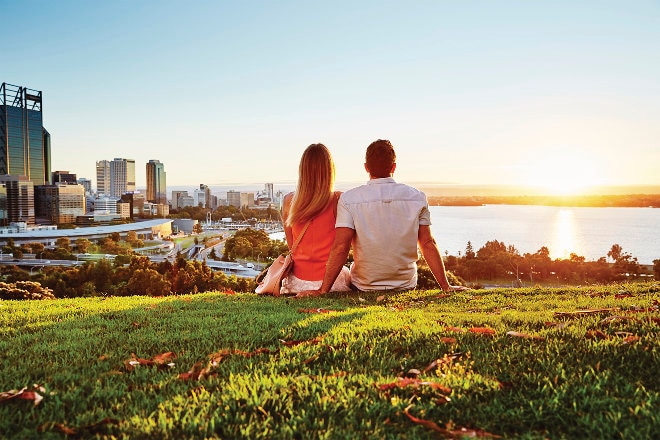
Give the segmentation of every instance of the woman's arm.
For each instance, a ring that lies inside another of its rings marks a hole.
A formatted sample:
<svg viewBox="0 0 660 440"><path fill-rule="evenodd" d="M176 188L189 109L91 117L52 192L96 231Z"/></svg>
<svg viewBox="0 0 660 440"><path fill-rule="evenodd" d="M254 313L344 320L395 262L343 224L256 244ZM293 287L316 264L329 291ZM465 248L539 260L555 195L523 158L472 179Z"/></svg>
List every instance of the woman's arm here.
<svg viewBox="0 0 660 440"><path fill-rule="evenodd" d="M291 204L293 197L293 193L289 193L284 197L283 201L282 214L284 230L287 244L290 250L294 243L292 229L290 226L287 226L287 220L289 213Z"/></svg>

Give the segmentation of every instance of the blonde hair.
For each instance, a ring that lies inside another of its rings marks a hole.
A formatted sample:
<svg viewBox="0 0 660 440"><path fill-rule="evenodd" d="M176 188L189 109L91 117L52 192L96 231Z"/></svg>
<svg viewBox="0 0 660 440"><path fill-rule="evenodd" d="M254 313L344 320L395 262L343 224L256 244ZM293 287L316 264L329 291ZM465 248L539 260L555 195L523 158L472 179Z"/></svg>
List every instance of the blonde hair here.
<svg viewBox="0 0 660 440"><path fill-rule="evenodd" d="M293 197L287 220L287 227L299 222L307 222L323 211L327 206L333 195L335 175L335 169L331 154L324 144L312 144L304 151L299 164L299 177L296 190Z"/></svg>

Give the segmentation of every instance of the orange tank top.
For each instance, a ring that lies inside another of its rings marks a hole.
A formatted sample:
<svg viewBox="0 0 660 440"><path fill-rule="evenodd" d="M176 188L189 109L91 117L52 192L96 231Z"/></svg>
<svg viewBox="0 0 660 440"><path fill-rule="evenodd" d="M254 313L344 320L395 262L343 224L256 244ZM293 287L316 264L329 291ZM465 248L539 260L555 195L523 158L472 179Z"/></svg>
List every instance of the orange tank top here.
<svg viewBox="0 0 660 440"><path fill-rule="evenodd" d="M294 262L293 269L293 274L301 280L316 281L323 279L330 249L335 237L335 208L338 197L333 196L327 208L311 220L311 222L304 234L293 255ZM292 232L294 243L305 226L306 222L300 222L292 225Z"/></svg>

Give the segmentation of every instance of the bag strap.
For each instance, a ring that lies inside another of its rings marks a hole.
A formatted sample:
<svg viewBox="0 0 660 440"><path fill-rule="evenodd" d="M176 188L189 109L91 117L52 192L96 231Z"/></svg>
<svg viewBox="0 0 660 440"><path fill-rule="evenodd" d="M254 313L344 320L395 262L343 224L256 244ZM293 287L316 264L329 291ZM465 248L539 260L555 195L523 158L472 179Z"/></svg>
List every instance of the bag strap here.
<svg viewBox="0 0 660 440"><path fill-rule="evenodd" d="M290 253L292 255L300 242L302 239L307 229L311 223L311 220L309 220L306 224L301 233L290 250L289 254Z"/></svg>

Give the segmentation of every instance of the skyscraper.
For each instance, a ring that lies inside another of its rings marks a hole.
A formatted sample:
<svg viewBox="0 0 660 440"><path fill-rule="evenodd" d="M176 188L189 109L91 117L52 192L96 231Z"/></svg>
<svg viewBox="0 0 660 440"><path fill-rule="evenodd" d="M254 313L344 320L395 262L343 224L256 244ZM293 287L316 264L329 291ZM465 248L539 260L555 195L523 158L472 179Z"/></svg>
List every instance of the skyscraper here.
<svg viewBox="0 0 660 440"><path fill-rule="evenodd" d="M6 175L0 175L0 182L6 187L7 197L7 217L9 222L24 222L28 224L35 224L35 208L34 185L26 176Z"/></svg>
<svg viewBox="0 0 660 440"><path fill-rule="evenodd" d="M136 187L135 180L135 160L131 159L115 158L110 164L110 172L111 180L110 184L111 188L111 197L121 197L122 194L135 192Z"/></svg>
<svg viewBox="0 0 660 440"><path fill-rule="evenodd" d="M146 176L147 184L146 197L148 202L159 204L167 204L166 187L166 173L164 169L164 164L157 160L150 160L146 165Z"/></svg>
<svg viewBox="0 0 660 440"><path fill-rule="evenodd" d="M96 161L97 194L109 196L111 191L110 180L110 161L106 160Z"/></svg>
<svg viewBox="0 0 660 440"><path fill-rule="evenodd" d="M26 176L35 185L51 184L50 159L50 134L43 128L42 101L42 92L5 83L1 83L0 88L0 175Z"/></svg>

